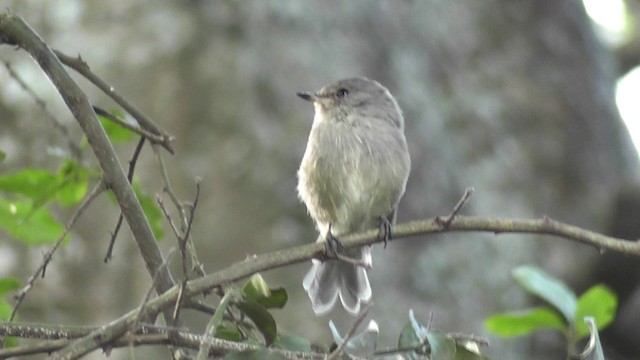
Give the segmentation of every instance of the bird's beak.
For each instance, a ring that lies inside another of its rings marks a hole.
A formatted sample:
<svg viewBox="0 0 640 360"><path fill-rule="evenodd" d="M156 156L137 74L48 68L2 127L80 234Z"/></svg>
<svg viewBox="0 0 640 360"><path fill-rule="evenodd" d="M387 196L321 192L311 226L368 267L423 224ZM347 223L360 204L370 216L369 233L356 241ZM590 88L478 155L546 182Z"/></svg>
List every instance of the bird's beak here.
<svg viewBox="0 0 640 360"><path fill-rule="evenodd" d="M316 96L314 93L308 92L296 92L297 96L307 101L313 102L316 100Z"/></svg>

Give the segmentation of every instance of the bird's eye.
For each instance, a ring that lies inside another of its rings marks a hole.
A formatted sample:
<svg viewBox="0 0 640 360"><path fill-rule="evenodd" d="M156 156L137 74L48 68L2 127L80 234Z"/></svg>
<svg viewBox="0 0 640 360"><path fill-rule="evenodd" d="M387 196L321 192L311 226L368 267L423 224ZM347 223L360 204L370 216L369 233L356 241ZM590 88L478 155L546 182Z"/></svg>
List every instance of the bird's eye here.
<svg viewBox="0 0 640 360"><path fill-rule="evenodd" d="M347 96L349 90L342 88L338 90L337 90L335 94L336 97L339 98L343 98Z"/></svg>

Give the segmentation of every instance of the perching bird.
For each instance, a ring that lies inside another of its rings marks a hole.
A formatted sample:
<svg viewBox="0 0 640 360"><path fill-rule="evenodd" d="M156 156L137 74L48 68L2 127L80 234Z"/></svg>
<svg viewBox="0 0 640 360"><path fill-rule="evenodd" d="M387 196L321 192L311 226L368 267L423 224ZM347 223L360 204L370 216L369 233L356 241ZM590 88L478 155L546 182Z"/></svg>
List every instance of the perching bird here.
<svg viewBox="0 0 640 360"><path fill-rule="evenodd" d="M315 114L306 149L298 173L298 193L315 222L319 233L319 242L350 233L379 228L394 222L398 204L404 192L410 169L410 160L404 132L404 120L397 102L386 88L377 82L363 77L340 80L324 87L316 93L300 92L297 96L314 103ZM303 280L303 285L311 300L314 312L319 315L329 312L335 304L338 297L346 310L353 315L359 314L361 304L370 301L372 293L365 267L333 259L322 262L314 258L312 267ZM371 257L370 246L349 250L345 255L360 261L363 266L371 267Z"/></svg>

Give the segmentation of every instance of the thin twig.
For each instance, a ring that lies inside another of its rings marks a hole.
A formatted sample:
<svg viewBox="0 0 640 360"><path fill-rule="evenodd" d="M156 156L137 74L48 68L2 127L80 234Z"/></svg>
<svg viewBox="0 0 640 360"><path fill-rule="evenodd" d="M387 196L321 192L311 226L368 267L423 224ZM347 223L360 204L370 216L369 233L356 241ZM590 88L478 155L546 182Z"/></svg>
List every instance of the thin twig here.
<svg viewBox="0 0 640 360"><path fill-rule="evenodd" d="M475 191L473 187L467 187L464 192L462 196L454 207L450 214L444 217L437 217L438 220L444 228L448 228L454 218L461 210L466 204Z"/></svg>
<svg viewBox="0 0 640 360"><path fill-rule="evenodd" d="M326 360L333 360L338 358L343 351L348 342L354 335L357 329L366 317L374 302L369 302L362 310L352 325L350 329L343 339L343 342L339 344L335 350L329 354Z"/></svg>
<svg viewBox="0 0 640 360"><path fill-rule="evenodd" d="M161 137L159 144L172 154L175 154L171 144L173 138L156 125L151 119L126 100L123 96L116 92L114 87L108 84L93 72L84 60L80 56L76 57L69 56L57 50L53 50L54 54L62 63L78 72L103 91L106 95L110 97L134 118L142 128Z"/></svg>
<svg viewBox="0 0 640 360"><path fill-rule="evenodd" d="M149 301L155 289L155 281L157 281L157 275L152 278L151 285L147 291L143 300L139 308L138 314L135 319L131 327L131 331L135 332L138 328L141 321L144 310L146 305ZM166 267L175 253L175 249L171 249L164 263L159 269ZM157 274L161 273L158 270Z"/></svg>
<svg viewBox="0 0 640 360"><path fill-rule="evenodd" d="M152 146L157 161L160 167L161 175L163 180L164 186L163 191L168 194L172 202L177 210L178 210L183 230L186 227L187 219L183 204L173 190L171 184L168 173L166 164L161 152L157 150L156 146Z"/></svg>
<svg viewBox="0 0 640 360"><path fill-rule="evenodd" d="M197 203L197 197L199 197L201 178L197 177L196 180L197 193L196 200L196 204L183 204L179 199L172 187L164 158L161 153L153 144L152 148L159 166L164 185L163 190L170 198L179 215L181 223L181 229L186 232L190 232L190 228L189 221L192 221L194 211L194 207ZM187 240L187 251L190 257L192 267L192 271L196 272L200 276L205 275L204 268L197 257L194 243L189 234L186 238ZM187 210L191 215L187 216Z"/></svg>
<svg viewBox="0 0 640 360"><path fill-rule="evenodd" d="M74 212L66 224L63 232L55 243L43 256L42 262L27 281L27 284L15 295L16 303L12 311L9 321L13 321L18 310L18 309L28 293L32 288L36 281L40 277L45 277L46 269L52 259L54 254L62 243L73 226L95 198L105 190L105 185L103 181L99 181L85 197Z"/></svg>
<svg viewBox="0 0 640 360"><path fill-rule="evenodd" d="M148 139L152 143L157 143L161 144L164 140L162 137L144 129L133 125L119 118L113 114L99 107L94 105L93 108L97 115L101 116L117 124L122 127L143 137Z"/></svg>
<svg viewBox="0 0 640 360"><path fill-rule="evenodd" d="M35 92L13 68L9 62L5 60L2 60L10 75L20 86L23 90L29 94L40 108L53 125L53 127L59 131L66 141L73 158L77 160L81 158L82 151L78 145L72 141L69 131L48 109L45 101L35 93Z"/></svg>
<svg viewBox="0 0 640 360"><path fill-rule="evenodd" d="M129 162L129 166L127 176L129 183L132 183L135 169L137 162L138 158L140 154L146 138L141 136ZM122 212L120 212L115 228L111 235L107 251L103 261L106 263L112 258L112 254L115 241L121 227L124 218Z"/></svg>
<svg viewBox="0 0 640 360"><path fill-rule="evenodd" d="M178 236L178 242L182 260L182 271L183 271L180 291L177 302L176 302L173 313L172 323L176 322L179 316L179 313L184 301L184 295L187 283L189 279L189 274L187 252L187 243L188 243L196 209L198 204L200 193L200 183L199 180L196 184L196 194L192 206L190 206L190 213L187 222L187 226L185 231L180 238Z"/></svg>

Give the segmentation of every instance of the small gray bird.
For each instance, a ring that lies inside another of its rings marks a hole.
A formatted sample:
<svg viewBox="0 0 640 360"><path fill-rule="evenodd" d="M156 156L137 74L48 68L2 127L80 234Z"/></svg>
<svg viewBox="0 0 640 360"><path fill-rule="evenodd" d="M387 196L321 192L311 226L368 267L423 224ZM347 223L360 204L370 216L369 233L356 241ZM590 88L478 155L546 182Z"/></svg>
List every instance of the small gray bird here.
<svg viewBox="0 0 640 360"><path fill-rule="evenodd" d="M388 90L378 82L362 77L344 79L326 86L316 93L300 92L298 96L314 104L315 114L306 149L298 173L298 193L315 222L320 235L317 241L321 242L331 237L387 226L394 222L398 204L404 192L410 169L410 159L404 133L404 120L399 106ZM369 302L372 294L365 267L333 259L322 262L314 259L312 267L303 280L303 285L311 300L314 312L319 315L329 312L335 304L338 296L345 310L354 315L359 314L361 303ZM371 252L368 246L348 251L345 255L360 261L362 266L371 267Z"/></svg>

